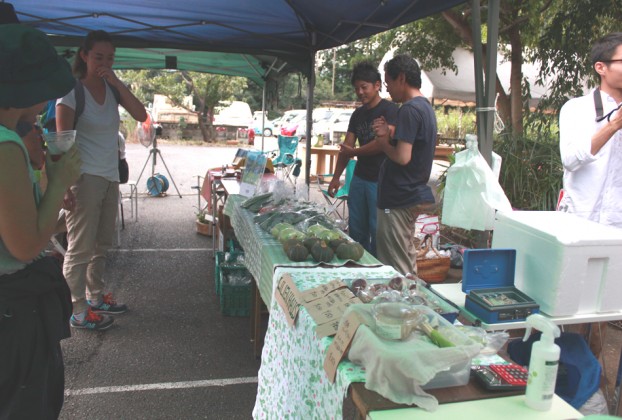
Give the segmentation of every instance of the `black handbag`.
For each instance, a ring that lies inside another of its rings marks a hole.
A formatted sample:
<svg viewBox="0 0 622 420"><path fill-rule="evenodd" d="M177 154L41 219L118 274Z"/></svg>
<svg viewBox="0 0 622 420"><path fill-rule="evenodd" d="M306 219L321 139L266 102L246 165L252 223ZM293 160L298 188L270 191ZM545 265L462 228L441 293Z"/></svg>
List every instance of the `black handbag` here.
<svg viewBox="0 0 622 420"><path fill-rule="evenodd" d="M123 184L127 183L129 178L129 167L127 162L126 159L119 159L119 163L118 167L119 171L119 175L120 183Z"/></svg>

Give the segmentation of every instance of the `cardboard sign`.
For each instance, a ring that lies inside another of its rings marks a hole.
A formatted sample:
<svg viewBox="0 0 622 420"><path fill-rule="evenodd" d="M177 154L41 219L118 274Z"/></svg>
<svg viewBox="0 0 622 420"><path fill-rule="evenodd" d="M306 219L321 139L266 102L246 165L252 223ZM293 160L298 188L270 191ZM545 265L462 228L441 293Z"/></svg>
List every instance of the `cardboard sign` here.
<svg viewBox="0 0 622 420"><path fill-rule="evenodd" d="M296 319L299 311L301 298L300 297L300 293L289 274L284 274L279 281L275 295L277 302L281 307L286 317L287 322L290 327L295 325Z"/></svg>
<svg viewBox="0 0 622 420"><path fill-rule="evenodd" d="M339 319L335 319L331 321L317 326L316 325L315 331L318 338L328 337L335 335L338 330L339 323Z"/></svg>
<svg viewBox="0 0 622 420"><path fill-rule="evenodd" d="M302 292L302 303L309 302L319 299L329 294L334 290L347 287L340 279L335 279L330 282L308 290Z"/></svg>
<svg viewBox="0 0 622 420"><path fill-rule="evenodd" d="M340 320L347 307L354 303L362 303L359 299L354 296L350 290L346 288L347 289L338 289L326 296L309 303L303 303L303 304L318 326L334 319Z"/></svg>
<svg viewBox="0 0 622 420"><path fill-rule="evenodd" d="M358 328L362 322L359 316L356 312L352 311L348 315L341 323L334 339L327 351L324 363L324 369L330 382L334 383L338 365L345 355Z"/></svg>

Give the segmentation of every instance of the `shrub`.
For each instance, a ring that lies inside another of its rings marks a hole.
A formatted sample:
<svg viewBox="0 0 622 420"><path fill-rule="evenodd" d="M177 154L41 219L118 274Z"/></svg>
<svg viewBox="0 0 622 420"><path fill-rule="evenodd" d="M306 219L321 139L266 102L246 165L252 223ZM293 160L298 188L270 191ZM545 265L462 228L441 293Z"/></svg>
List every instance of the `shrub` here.
<svg viewBox="0 0 622 420"><path fill-rule="evenodd" d="M558 139L556 135L551 135L534 139L510 134L503 134L496 139L493 147L496 153L502 157L502 163L500 177L500 183L513 207L522 210L555 210L559 191L562 186L563 169L560 156Z"/></svg>

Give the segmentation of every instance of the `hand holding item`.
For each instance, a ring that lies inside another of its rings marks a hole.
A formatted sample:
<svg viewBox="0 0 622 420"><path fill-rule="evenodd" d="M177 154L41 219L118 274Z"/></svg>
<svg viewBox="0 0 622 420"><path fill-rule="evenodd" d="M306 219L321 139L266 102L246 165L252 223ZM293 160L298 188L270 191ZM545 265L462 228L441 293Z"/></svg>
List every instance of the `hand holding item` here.
<svg viewBox="0 0 622 420"><path fill-rule="evenodd" d="M337 177L333 177L330 182L328 188L327 192L330 197L334 197L336 193L339 189L341 185L339 180Z"/></svg>
<svg viewBox="0 0 622 420"><path fill-rule="evenodd" d="M52 153L48 153L46 160L46 172L49 182L49 184L54 183L60 184L63 189L66 189L73 185L80 175L81 161L77 145L73 144L68 151L63 154L56 161L52 157Z"/></svg>
<svg viewBox="0 0 622 420"><path fill-rule="evenodd" d="M375 141L379 142L381 147L387 147L389 143L391 135L388 123L387 122L384 117L380 117L375 119L372 125L375 135Z"/></svg>
<svg viewBox="0 0 622 420"><path fill-rule="evenodd" d="M96 70L99 77L103 78L108 83L116 87L120 83L121 83L112 69L108 67L101 66Z"/></svg>
<svg viewBox="0 0 622 420"><path fill-rule="evenodd" d="M389 126L385 118L381 116L382 117L376 118L373 122L372 127L376 136L381 138L386 137L388 138L390 133L389 128Z"/></svg>

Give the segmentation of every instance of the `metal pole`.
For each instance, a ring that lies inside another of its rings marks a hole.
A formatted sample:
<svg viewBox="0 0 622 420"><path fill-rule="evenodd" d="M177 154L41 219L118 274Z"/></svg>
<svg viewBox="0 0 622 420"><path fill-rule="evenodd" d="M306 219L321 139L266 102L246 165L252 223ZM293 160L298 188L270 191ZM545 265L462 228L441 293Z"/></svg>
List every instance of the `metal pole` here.
<svg viewBox="0 0 622 420"><path fill-rule="evenodd" d="M264 80L263 90L262 95L262 110L261 141L261 150L263 154L264 148L264 142L265 120L265 113L266 91L266 86L267 82ZM254 128L250 128L253 129L254 131Z"/></svg>
<svg viewBox="0 0 622 420"><path fill-rule="evenodd" d="M482 48L481 35L480 1L481 0L471 0L472 20L471 22L472 26L473 51L474 55L474 71L476 98L476 123L478 140L478 144L485 135L485 125L486 113L478 111L484 107L484 89Z"/></svg>
<svg viewBox="0 0 622 420"><path fill-rule="evenodd" d="M306 141L305 171L305 182L307 186L307 193L309 192L310 180L311 158L311 141L312 119L313 100L315 81L315 50L310 51L310 64L308 84L307 105L307 110ZM312 45L315 45L315 32L311 35L313 40Z"/></svg>
<svg viewBox="0 0 622 420"><path fill-rule="evenodd" d="M490 166L492 165L493 127L496 110L495 106L496 92L496 80L497 58L498 42L499 20L500 0L489 0L488 5L487 57L486 76L485 105L486 108L485 135L479 142L479 147L482 154Z"/></svg>

